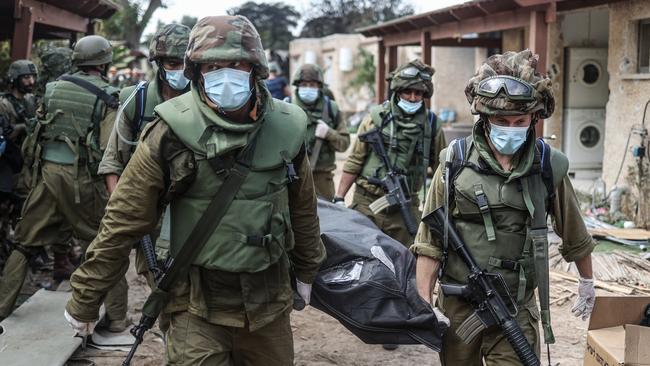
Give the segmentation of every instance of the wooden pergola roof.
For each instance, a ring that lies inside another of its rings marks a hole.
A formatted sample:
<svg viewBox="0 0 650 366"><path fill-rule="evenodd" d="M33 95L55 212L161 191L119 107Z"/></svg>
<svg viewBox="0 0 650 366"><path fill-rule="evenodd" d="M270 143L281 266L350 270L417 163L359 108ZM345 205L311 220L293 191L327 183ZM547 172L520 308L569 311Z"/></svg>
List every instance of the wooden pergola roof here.
<svg viewBox="0 0 650 366"><path fill-rule="evenodd" d="M111 0L0 0L0 40L12 39L12 59L28 58L31 50L32 41L40 39L74 39L77 33L93 33L93 19L106 19L113 15L120 7Z"/></svg>
<svg viewBox="0 0 650 366"><path fill-rule="evenodd" d="M486 33L524 27L530 24L530 15L532 11L544 13L546 23L553 22L556 12L596 6L621 0L476 0L437 10L404 17L371 26L358 29L361 34L369 37L373 36L382 38L386 46L420 45L421 32L428 32L434 47L437 41L448 40L461 40L462 35L476 33Z"/></svg>

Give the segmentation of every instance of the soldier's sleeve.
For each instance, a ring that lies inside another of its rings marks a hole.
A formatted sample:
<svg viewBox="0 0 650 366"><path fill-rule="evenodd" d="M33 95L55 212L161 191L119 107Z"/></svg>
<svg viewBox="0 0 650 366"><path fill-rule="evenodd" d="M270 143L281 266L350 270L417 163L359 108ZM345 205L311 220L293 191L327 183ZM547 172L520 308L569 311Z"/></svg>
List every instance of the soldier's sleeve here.
<svg viewBox="0 0 650 366"><path fill-rule="evenodd" d="M66 308L73 317L81 321L93 321L97 319L98 312L106 293L124 276L129 264L129 254L135 243L155 228L162 210L162 199L165 188L165 166L152 150L161 145L159 141L148 141L138 145L130 163L124 171L116 188L109 200L97 235L86 252L86 260L71 276L72 296Z"/></svg>
<svg viewBox="0 0 650 366"><path fill-rule="evenodd" d="M440 162L439 156L441 151L447 147L447 142L442 128L439 128L433 139L431 146L430 159L430 166L432 171L436 171Z"/></svg>
<svg viewBox="0 0 650 366"><path fill-rule="evenodd" d="M440 241L432 236L427 225L421 222L413 244L411 245L410 250L413 254L417 256L421 255L433 258L433 259L442 260L442 245ZM442 169L439 165L434 174L432 183L429 188L423 210L423 217L427 215L444 204L444 186Z"/></svg>
<svg viewBox="0 0 650 366"><path fill-rule="evenodd" d="M559 249L561 254L566 261L571 262L584 257L593 251L595 244L594 240L588 232L582 218L581 212L577 198L569 178L566 175L557 188L556 195L553 206L553 221L555 232L563 239Z"/></svg>
<svg viewBox="0 0 650 366"><path fill-rule="evenodd" d="M350 144L350 138L346 123L345 122L342 117L342 113L337 109L336 118L336 129L330 129L326 137L327 140L334 150L338 152L345 152Z"/></svg>
<svg viewBox="0 0 650 366"><path fill-rule="evenodd" d="M368 152L368 144L360 141L357 137L353 145L352 150L345 163L343 169L344 172L359 176L362 170L366 160ZM372 128L372 119L369 113L361 122L357 131L357 135L366 132Z"/></svg>
<svg viewBox="0 0 650 366"><path fill-rule="evenodd" d="M100 136L99 138L101 151L105 151L108 144L109 138L111 134L115 120L116 114L116 110L111 108L107 108L106 114L100 123Z"/></svg>
<svg viewBox="0 0 650 366"><path fill-rule="evenodd" d="M125 139L132 140L133 138L131 129L127 127L132 123L126 118L126 113L122 113L118 122L111 130L102 160L99 165L98 172L99 175L107 175L112 174L121 175L127 162L123 158L122 151L129 151L131 147L129 146L120 139L115 129L120 128L120 133Z"/></svg>
<svg viewBox="0 0 650 366"><path fill-rule="evenodd" d="M295 243L294 249L289 254L297 279L304 283L313 283L315 277L320 266L326 255L324 246L320 238L320 232L319 219L317 215L317 202L311 170L303 149L295 162L299 179L289 184L289 202L290 214Z"/></svg>

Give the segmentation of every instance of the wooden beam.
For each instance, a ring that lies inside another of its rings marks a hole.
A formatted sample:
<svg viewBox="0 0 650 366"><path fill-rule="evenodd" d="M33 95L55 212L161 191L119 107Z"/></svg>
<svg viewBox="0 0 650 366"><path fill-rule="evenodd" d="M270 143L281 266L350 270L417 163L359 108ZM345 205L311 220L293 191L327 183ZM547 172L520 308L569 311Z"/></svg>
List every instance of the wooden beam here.
<svg viewBox="0 0 650 366"><path fill-rule="evenodd" d="M522 28L530 25L530 9L516 9L473 18L465 19L455 22L443 23L411 31L394 34L388 34L384 36L384 42L387 47L393 46L418 44L421 32L424 31L430 32L432 40L442 39L457 38L459 35L471 33L485 33L517 28Z"/></svg>
<svg viewBox="0 0 650 366"><path fill-rule="evenodd" d="M530 13L530 20L529 33L528 48L533 52L539 55L539 58L537 66L537 71L545 75L547 68L547 51L548 47L547 43L548 31L548 27L545 21L545 14L542 12L534 11ZM539 137L543 136L543 120L541 120L535 125L536 135Z"/></svg>
<svg viewBox="0 0 650 366"><path fill-rule="evenodd" d="M378 40L378 49L377 64L375 80L376 88L377 93L375 97L378 104L382 103L386 97L386 85L385 81L386 71L386 61L385 63L386 49L383 40Z"/></svg>
<svg viewBox="0 0 650 366"><path fill-rule="evenodd" d="M388 48L388 67L387 71L390 72L394 71L397 67L398 56L397 55L398 47L396 46L391 46L389 47Z"/></svg>
<svg viewBox="0 0 650 366"><path fill-rule="evenodd" d="M449 38L451 39L446 39L431 41L431 46L448 47L470 47L493 48L501 48L502 44L502 38L479 38L467 39Z"/></svg>
<svg viewBox="0 0 650 366"><path fill-rule="evenodd" d="M553 3L548 4L545 15L545 22L548 23L555 23L557 20L557 3L555 2L551 2Z"/></svg>
<svg viewBox="0 0 650 366"><path fill-rule="evenodd" d="M31 54L32 43L34 28L34 22L33 7L22 5L20 0L15 0L15 6L19 9L15 10L14 15L19 15L15 21L13 31L13 35L11 45L11 57L12 61L20 59L29 59Z"/></svg>
<svg viewBox="0 0 650 366"><path fill-rule="evenodd" d="M35 0L21 0L24 6L32 7L34 22L48 25L67 30L83 33L87 33L88 27L89 19L69 11Z"/></svg>
<svg viewBox="0 0 650 366"><path fill-rule="evenodd" d="M421 33L420 41L420 45L422 49L422 56L421 61L427 65L431 65L432 60L431 49L432 47L431 42L430 33L425 31ZM431 98L425 98L425 104L427 109L430 108L431 102Z"/></svg>

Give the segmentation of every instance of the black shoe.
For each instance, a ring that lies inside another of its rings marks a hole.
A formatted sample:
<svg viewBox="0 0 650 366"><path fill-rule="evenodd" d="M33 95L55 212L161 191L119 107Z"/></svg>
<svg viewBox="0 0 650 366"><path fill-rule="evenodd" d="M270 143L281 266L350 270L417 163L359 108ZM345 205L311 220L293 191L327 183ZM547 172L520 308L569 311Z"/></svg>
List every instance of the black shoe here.
<svg viewBox="0 0 650 366"><path fill-rule="evenodd" d="M392 351L396 350L399 346L398 344L383 344L382 346L384 350Z"/></svg>

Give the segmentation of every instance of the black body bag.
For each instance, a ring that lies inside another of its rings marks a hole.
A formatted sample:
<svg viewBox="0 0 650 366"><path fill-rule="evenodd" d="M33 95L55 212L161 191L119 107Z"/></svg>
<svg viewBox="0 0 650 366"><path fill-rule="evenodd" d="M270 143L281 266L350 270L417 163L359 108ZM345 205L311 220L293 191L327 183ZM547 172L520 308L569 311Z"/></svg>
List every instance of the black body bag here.
<svg viewBox="0 0 650 366"><path fill-rule="evenodd" d="M441 350L442 335L446 329L445 323L438 323L430 305L419 296L416 286L415 271L416 258L402 244L385 234L370 220L359 212L319 200L318 207L322 240L327 250L327 259L322 265L313 285L310 305L332 316L366 344L423 344L437 352Z"/></svg>

